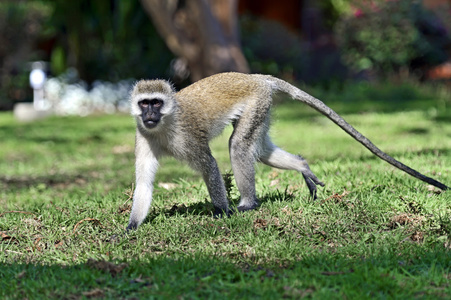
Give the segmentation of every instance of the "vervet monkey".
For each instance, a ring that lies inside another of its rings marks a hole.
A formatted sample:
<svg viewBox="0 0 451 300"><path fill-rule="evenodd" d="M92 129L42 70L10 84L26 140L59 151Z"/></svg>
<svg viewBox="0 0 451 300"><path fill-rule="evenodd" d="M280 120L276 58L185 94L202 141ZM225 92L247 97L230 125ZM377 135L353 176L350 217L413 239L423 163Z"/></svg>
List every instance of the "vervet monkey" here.
<svg viewBox="0 0 451 300"><path fill-rule="evenodd" d="M307 163L302 157L288 153L273 144L268 134L272 97L275 92L283 92L298 100L307 104L326 116L377 156L403 171L421 180L444 190L448 189L447 186L404 165L380 150L336 113L322 102L290 84L274 77L265 75L233 73L221 73L201 80L177 92L168 81L158 80L142 80L135 85L131 95L131 112L136 120L136 185L133 197L133 205L127 230L135 229L143 222L151 205L154 179L160 157L169 155L186 162L202 175L215 209L214 216L229 215L229 208L223 179L209 147L209 141L221 133L228 123L233 123L233 132L229 142L230 157L236 184L241 196L237 211L244 211L256 208L258 204L255 189L255 174L254 165L256 161L281 169L296 170L302 174L312 197L316 198L316 185L325 186L312 172Z"/></svg>

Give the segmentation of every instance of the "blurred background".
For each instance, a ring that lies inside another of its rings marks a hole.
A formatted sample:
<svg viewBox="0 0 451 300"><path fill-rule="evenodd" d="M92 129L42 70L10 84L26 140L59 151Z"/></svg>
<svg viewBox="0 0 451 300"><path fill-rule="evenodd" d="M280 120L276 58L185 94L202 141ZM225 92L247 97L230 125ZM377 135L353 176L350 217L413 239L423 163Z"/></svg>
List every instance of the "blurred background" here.
<svg viewBox="0 0 451 300"><path fill-rule="evenodd" d="M0 0L0 110L12 110L17 103L32 102L35 95L30 85L30 72L37 68L45 73L44 96L49 105L56 113L85 115L98 111L108 112L127 111L127 96L133 81L144 78L168 78L179 88L205 77L219 72L230 71L271 74L284 79L323 89L338 89L356 82L413 82L420 84L433 82L447 87L451 82L451 0L370 0L366 1L344 0L286 0L282 1L262 0L151 0L132 1L126 0Z"/></svg>

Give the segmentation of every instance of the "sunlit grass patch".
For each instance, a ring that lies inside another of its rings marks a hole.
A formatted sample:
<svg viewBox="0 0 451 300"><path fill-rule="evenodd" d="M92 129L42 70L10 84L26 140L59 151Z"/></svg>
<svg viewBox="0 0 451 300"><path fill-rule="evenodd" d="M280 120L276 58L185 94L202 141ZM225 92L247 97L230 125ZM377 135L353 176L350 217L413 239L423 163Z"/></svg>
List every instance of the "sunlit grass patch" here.
<svg viewBox="0 0 451 300"><path fill-rule="evenodd" d="M156 180L154 198L148 217L138 230L124 235L130 211L134 177L134 124L128 115L118 115L46 119L32 124L18 124L6 113L0 114L0 266L0 297L5 298L122 298L176 297L187 298L369 298L448 298L451 294L451 196L409 176L378 159L324 118L297 103L276 105L273 132L275 142L290 152L303 155L309 162L313 171L327 186L319 189L317 201L311 200L302 177L294 172L277 170L261 165L257 167L256 183L261 205L257 210L221 219L212 218L213 207L202 179L186 166L172 159L163 160ZM413 168L446 184L451 185L451 124L421 110L406 111L351 113L343 116L382 149ZM212 143L212 149L224 174L230 170L227 145L228 135L224 134ZM227 186L232 206L240 200L232 177Z"/></svg>

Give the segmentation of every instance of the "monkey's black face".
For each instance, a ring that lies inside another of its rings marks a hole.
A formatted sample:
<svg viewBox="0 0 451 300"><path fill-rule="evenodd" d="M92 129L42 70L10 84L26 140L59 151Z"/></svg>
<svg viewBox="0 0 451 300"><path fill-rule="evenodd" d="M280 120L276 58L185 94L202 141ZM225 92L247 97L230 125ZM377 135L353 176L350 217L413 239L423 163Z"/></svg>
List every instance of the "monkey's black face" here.
<svg viewBox="0 0 451 300"><path fill-rule="evenodd" d="M144 126L149 129L156 127L160 120L162 115L161 114L161 109L163 106L164 102L160 99L144 99L138 102L138 104L142 113L142 115L141 115Z"/></svg>

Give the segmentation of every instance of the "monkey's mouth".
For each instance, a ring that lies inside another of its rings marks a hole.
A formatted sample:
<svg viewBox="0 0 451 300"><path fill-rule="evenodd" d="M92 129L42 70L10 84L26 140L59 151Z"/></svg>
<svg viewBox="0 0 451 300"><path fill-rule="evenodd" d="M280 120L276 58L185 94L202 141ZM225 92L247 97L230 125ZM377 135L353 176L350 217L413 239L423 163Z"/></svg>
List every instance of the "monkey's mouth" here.
<svg viewBox="0 0 451 300"><path fill-rule="evenodd" d="M145 120L144 122L143 120L143 124L144 124L146 128L151 129L157 126L158 122L158 121L149 120Z"/></svg>

